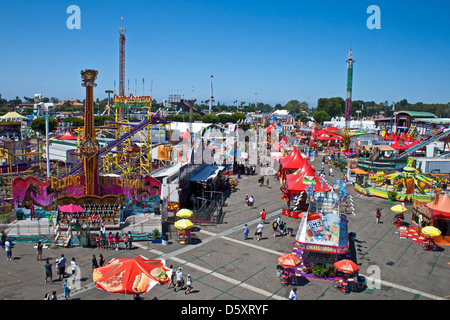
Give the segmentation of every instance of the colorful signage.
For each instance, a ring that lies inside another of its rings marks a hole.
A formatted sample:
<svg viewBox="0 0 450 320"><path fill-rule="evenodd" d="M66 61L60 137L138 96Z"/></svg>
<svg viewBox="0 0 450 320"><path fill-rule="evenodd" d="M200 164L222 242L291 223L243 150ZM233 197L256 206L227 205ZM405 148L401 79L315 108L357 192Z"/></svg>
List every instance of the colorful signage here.
<svg viewBox="0 0 450 320"><path fill-rule="evenodd" d="M73 175L62 178L51 177L43 181L31 176L25 178L19 177L15 178L12 184L12 188L14 200L14 208L20 208L30 209L33 207L39 207L47 211L51 210L51 207L55 205L58 198L62 196L66 196L80 197L85 195L85 177L83 173L82 175ZM161 192L161 183L156 179L150 176L146 176L136 179L129 179L118 176L99 176L100 196L111 195L118 195L122 194L125 198L126 206L133 210L142 211L141 209L152 212L155 208L159 208Z"/></svg>
<svg viewBox="0 0 450 320"><path fill-rule="evenodd" d="M309 213L306 223L306 227L305 242L308 243L308 242L316 244L331 246L339 246L340 220L340 216L332 213L324 214L317 212Z"/></svg>

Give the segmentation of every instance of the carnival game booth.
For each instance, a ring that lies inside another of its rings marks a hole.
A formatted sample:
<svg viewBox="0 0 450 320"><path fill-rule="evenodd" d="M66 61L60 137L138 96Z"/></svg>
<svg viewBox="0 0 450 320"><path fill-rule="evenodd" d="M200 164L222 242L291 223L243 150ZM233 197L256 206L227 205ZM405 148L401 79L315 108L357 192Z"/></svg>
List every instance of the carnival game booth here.
<svg viewBox="0 0 450 320"><path fill-rule="evenodd" d="M303 215L295 238L295 242L291 253L294 254L302 260L302 264L296 267L294 271L296 276L314 277L307 271L318 264L322 264L328 267L332 267L338 261L350 258L348 224L347 218L344 214L340 214L338 207L333 207L332 200L328 205L324 205L319 209L317 207ZM324 192L316 192L314 195L314 202L318 203L319 197L323 196ZM325 196L329 199L335 199L334 192L327 192ZM329 279L321 279L333 281L334 277Z"/></svg>
<svg viewBox="0 0 450 320"><path fill-rule="evenodd" d="M420 235L421 233L421 229L427 226L432 226L440 230L441 234L433 239L436 244L443 245L450 245L450 198L446 192L436 200L431 202L425 203L415 200L413 204L411 223L411 227Z"/></svg>

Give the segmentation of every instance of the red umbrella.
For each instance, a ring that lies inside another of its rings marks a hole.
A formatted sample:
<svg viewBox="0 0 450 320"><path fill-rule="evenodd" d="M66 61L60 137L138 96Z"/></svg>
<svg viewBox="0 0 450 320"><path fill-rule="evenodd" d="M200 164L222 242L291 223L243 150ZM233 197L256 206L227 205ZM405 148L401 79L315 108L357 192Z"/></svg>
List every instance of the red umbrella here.
<svg viewBox="0 0 450 320"><path fill-rule="evenodd" d="M106 266L93 269L93 280L98 288L109 292L125 294L139 294L147 292L157 284L164 284L170 281L172 270L166 268L164 260L150 260L142 256L138 256L132 259L120 258L112 259Z"/></svg>
<svg viewBox="0 0 450 320"><path fill-rule="evenodd" d="M72 213L79 212L83 211L83 208L81 206L75 205L69 204L71 205L60 206L59 209L60 211L65 212Z"/></svg>
<svg viewBox="0 0 450 320"><path fill-rule="evenodd" d="M295 267L301 263L302 261L300 258L293 254L284 254L277 259L278 264L286 268L291 268Z"/></svg>
<svg viewBox="0 0 450 320"><path fill-rule="evenodd" d="M354 273L356 272L361 268L352 261L347 259L343 259L333 264L336 268L338 270L345 273Z"/></svg>

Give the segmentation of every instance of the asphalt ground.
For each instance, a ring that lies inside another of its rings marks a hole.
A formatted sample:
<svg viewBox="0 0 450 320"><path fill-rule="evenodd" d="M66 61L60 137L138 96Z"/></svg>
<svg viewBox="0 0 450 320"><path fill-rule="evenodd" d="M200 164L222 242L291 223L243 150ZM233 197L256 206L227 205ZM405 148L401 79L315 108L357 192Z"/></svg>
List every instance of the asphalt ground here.
<svg viewBox="0 0 450 320"><path fill-rule="evenodd" d="M132 250L113 251L79 247L44 249L43 258L49 258L52 263L64 253L69 267L71 258L75 257L80 270L79 276L71 294L71 300L132 300L132 296L108 293L95 287L92 281L91 259L94 254L98 257L100 253L108 260L117 257L134 257L140 254L151 259L165 259L167 266L182 267L184 275L191 274L193 281L193 292L185 296L184 290L176 292L165 285L156 286L142 297L146 300L199 301L216 301L225 300L242 301L249 300L262 301L287 299L292 286L284 286L276 275L277 257L291 251L295 237L283 236L274 238L271 223L281 212L286 203L280 196L279 183L271 176L270 188L257 186L258 175L244 176L240 179L238 188L226 202L223 224L196 226L196 244L182 245L171 239L168 245L137 242ZM391 300L398 301L441 300L450 298L450 280L448 276L450 259L447 247L438 252L425 251L410 239L401 239L395 233L396 227L390 222L393 214L389 208L395 204L382 199L362 197L348 185L349 194L353 200L355 210L348 213L349 231L358 234L352 248L356 262L361 267L360 274L374 277L378 274L380 280L377 284L360 292L343 293L336 290L331 282L316 280L301 279L297 285L298 300L316 301ZM13 261L7 261L5 252L0 259L0 300L43 300L45 294L56 290L59 299L63 299L62 281L44 282L44 261L36 261L35 243L16 243L13 249ZM262 240L258 242L253 234L263 208L268 212ZM282 216L282 220L296 233L300 220ZM244 205L245 194L254 195L255 206L252 210ZM243 240L242 227L246 222L250 228L250 239ZM382 209L381 224L376 224L376 208ZM407 205L405 225L410 222L411 205ZM335 177L326 177L329 182L341 176L340 172L335 169ZM313 165L320 170L320 160L316 159Z"/></svg>

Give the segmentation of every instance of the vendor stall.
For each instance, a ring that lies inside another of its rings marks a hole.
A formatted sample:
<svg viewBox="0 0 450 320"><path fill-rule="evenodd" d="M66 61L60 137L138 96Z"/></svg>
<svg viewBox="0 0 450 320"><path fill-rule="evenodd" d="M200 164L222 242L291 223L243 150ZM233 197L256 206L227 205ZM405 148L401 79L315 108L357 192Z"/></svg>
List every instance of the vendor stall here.
<svg viewBox="0 0 450 320"><path fill-rule="evenodd" d="M312 267L320 263L330 267L337 261L347 258L349 254L349 242L347 216L339 214L339 210L334 210L329 206L324 206L319 209L323 212L310 212L304 214L295 238L295 243L292 252L296 254L303 262L302 267Z"/></svg>
<svg viewBox="0 0 450 320"><path fill-rule="evenodd" d="M415 200L413 204L411 223L412 228L419 234L421 234L421 229L427 226L433 226L440 230L441 234L433 239L437 244L444 245L450 245L450 197L445 193L436 200L431 202L425 203Z"/></svg>

